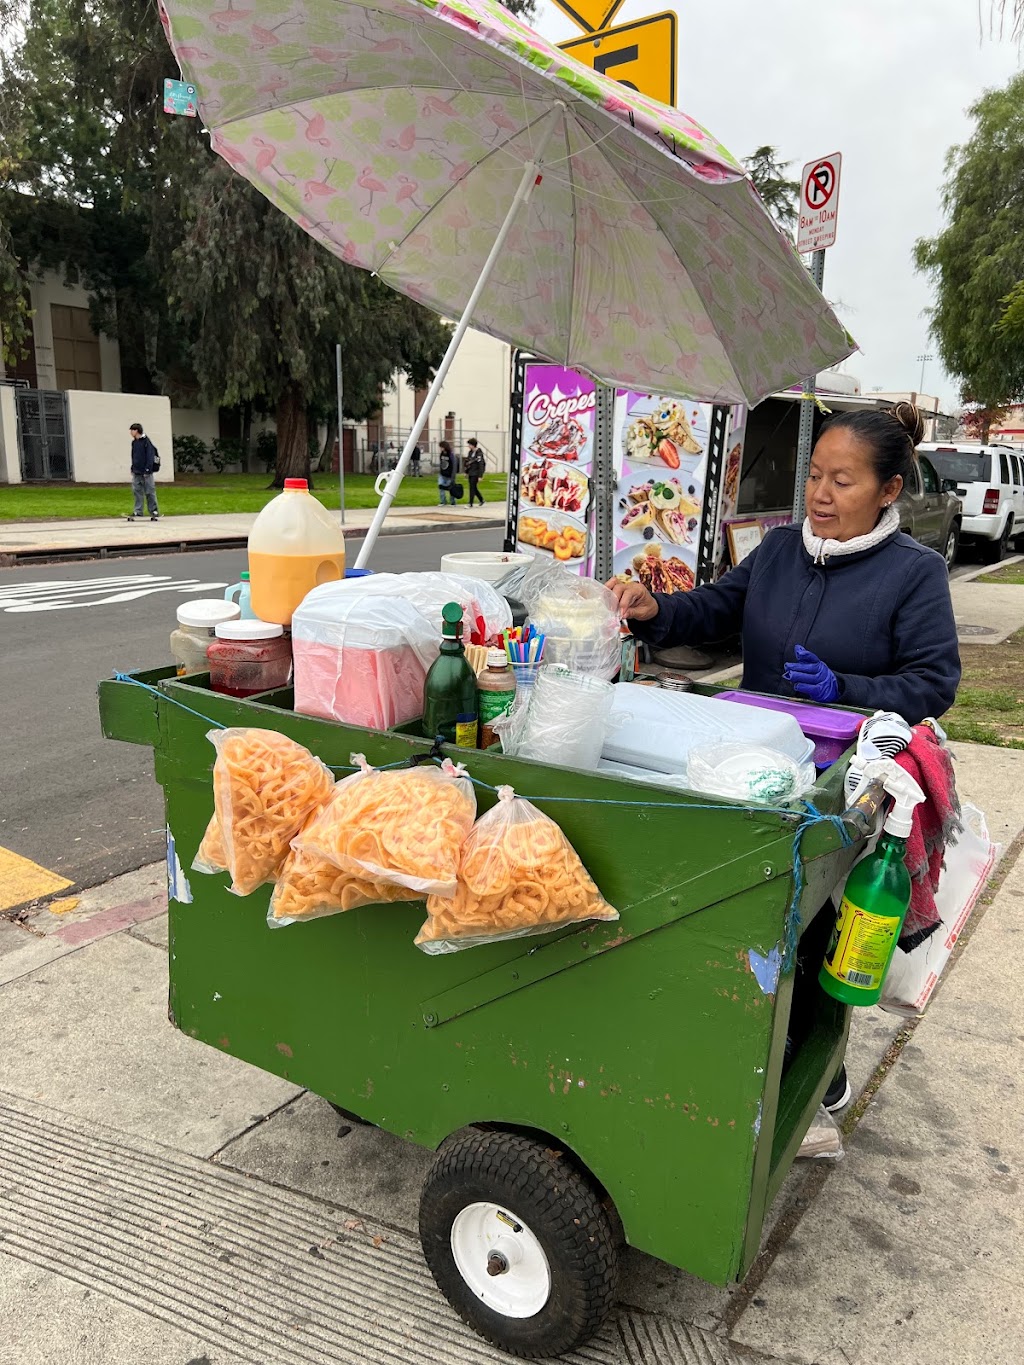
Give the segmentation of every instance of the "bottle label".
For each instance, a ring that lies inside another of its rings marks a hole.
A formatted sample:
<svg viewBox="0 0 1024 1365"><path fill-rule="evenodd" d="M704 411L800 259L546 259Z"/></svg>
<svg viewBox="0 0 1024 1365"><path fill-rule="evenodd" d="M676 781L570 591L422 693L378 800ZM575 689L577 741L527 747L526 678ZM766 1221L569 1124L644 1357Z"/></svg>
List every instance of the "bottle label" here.
<svg viewBox="0 0 1024 1365"><path fill-rule="evenodd" d="M458 747L469 748L476 748L478 735L478 721L475 715L460 714L456 719L455 728L455 742Z"/></svg>
<svg viewBox="0 0 1024 1365"><path fill-rule="evenodd" d="M486 725L508 712L515 700L516 692L514 686L506 691L487 691L481 690L478 694L479 717L481 725Z"/></svg>
<svg viewBox="0 0 1024 1365"><path fill-rule="evenodd" d="M883 981L891 952L902 922L902 916L879 915L866 910L844 897L824 965L827 972L842 983L870 991L879 989Z"/></svg>

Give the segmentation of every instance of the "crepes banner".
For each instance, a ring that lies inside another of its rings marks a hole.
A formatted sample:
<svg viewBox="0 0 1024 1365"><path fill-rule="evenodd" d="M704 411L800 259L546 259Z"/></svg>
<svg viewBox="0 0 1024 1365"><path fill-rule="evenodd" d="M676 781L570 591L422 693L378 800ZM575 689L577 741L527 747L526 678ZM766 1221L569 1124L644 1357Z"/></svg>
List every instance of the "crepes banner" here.
<svg viewBox="0 0 1024 1365"><path fill-rule="evenodd" d="M613 452L616 487L613 525L615 538L614 572L660 592L689 591L695 584L706 477L710 407L687 399L617 390L614 415ZM522 369L522 405L519 446L517 548L557 559L586 576L593 572L593 525L591 484L593 473L595 401L594 384L583 375L550 364L528 363Z"/></svg>

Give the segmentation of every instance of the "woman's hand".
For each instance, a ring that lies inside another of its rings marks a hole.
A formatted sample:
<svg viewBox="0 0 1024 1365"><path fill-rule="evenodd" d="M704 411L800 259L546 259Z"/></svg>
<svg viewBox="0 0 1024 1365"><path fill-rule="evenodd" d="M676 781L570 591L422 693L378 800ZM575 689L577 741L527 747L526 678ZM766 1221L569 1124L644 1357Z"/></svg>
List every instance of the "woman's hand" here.
<svg viewBox="0 0 1024 1365"><path fill-rule="evenodd" d="M613 577L605 584L617 598L620 619L644 621L653 619L659 613L659 606L653 595L641 584L634 582L625 582Z"/></svg>

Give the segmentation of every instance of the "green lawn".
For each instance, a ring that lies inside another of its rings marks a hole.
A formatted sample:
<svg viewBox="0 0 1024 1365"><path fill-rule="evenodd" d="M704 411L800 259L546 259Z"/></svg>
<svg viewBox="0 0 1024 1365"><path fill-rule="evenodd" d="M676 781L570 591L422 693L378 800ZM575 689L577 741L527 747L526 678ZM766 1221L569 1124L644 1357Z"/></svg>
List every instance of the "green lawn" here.
<svg viewBox="0 0 1024 1365"><path fill-rule="evenodd" d="M940 721L951 739L1016 749L1024 748L1024 629L999 645L960 645L963 678L954 706Z"/></svg>
<svg viewBox="0 0 1024 1365"><path fill-rule="evenodd" d="M129 481L122 484L89 484L15 485L0 488L0 521L27 519L50 520L85 518L117 518L126 516L133 506ZM173 485L158 485L159 507L164 515L188 515L259 511L276 492L268 487L268 476L260 474L178 475ZM436 474L425 475L421 478L405 478L395 503L399 506L435 506L438 502ZM349 475L346 479L346 508L376 507L372 475ZM504 474L486 474L482 482L483 497L499 511L504 509L507 479ZM326 507L337 509L340 502L337 476L325 475L314 477L314 493Z"/></svg>

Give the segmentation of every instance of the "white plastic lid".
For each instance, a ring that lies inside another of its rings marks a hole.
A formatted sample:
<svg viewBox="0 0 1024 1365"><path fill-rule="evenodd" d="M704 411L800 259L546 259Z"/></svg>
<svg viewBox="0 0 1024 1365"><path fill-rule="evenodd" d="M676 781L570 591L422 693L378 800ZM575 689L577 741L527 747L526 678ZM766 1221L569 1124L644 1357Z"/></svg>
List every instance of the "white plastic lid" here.
<svg viewBox="0 0 1024 1365"><path fill-rule="evenodd" d="M261 640L277 638L284 635L284 626L250 618L251 619L226 621L218 624L215 629L217 638L233 640Z"/></svg>
<svg viewBox="0 0 1024 1365"><path fill-rule="evenodd" d="M487 667L492 668L502 668L508 666L509 661L507 655L504 650L497 648L489 648L487 655Z"/></svg>
<svg viewBox="0 0 1024 1365"><path fill-rule="evenodd" d="M178 623L185 626L211 628L225 622L236 620L240 615L239 603L225 601L225 599L198 599L185 603L177 608L176 614Z"/></svg>

